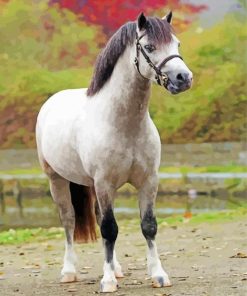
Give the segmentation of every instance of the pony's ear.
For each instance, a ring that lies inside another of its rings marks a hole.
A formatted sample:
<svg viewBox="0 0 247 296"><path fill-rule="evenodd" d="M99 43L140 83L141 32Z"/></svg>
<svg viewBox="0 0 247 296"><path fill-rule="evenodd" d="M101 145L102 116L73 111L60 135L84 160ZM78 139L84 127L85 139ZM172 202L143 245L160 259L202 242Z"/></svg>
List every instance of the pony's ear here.
<svg viewBox="0 0 247 296"><path fill-rule="evenodd" d="M138 16L137 24L138 22L138 28L140 31L144 29L146 25L147 21L147 20L143 12Z"/></svg>
<svg viewBox="0 0 247 296"><path fill-rule="evenodd" d="M170 24L171 24L172 18L172 11L170 11L167 15L162 18L164 20L165 20Z"/></svg>

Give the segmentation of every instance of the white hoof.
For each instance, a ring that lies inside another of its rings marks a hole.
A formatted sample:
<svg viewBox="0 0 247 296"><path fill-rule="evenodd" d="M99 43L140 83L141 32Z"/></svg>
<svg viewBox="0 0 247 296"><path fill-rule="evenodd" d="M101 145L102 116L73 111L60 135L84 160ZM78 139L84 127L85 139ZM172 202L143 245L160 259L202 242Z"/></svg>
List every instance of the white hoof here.
<svg viewBox="0 0 247 296"><path fill-rule="evenodd" d="M107 293L112 292L116 292L117 290L118 284L117 286L117 281L103 281L102 279L100 287L100 292Z"/></svg>
<svg viewBox="0 0 247 296"><path fill-rule="evenodd" d="M60 281L60 283L68 283L75 282L77 281L77 277L75 273L67 273L63 275Z"/></svg>
<svg viewBox="0 0 247 296"><path fill-rule="evenodd" d="M116 278L124 278L124 275L122 271L115 271L114 273Z"/></svg>
<svg viewBox="0 0 247 296"><path fill-rule="evenodd" d="M124 276L123 272L122 271L121 267L116 268L114 269L114 273L116 278L123 278Z"/></svg>
<svg viewBox="0 0 247 296"><path fill-rule="evenodd" d="M152 287L155 288L168 287L172 286L172 285L168 277L169 276L154 276L156 277L152 277Z"/></svg>

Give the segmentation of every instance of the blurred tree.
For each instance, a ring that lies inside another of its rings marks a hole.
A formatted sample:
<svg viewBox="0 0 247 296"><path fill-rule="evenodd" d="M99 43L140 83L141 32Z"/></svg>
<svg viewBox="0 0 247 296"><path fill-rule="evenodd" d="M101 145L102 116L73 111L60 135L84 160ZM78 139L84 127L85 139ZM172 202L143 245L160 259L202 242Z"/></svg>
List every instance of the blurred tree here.
<svg viewBox="0 0 247 296"><path fill-rule="evenodd" d="M86 24L70 11L60 11L55 8L49 7L48 1L12 0L1 5L0 15L1 19L0 34L0 99L0 145L9 146L13 144L34 146L34 129L35 117L41 104L47 97L60 89L75 87L87 82L89 78L89 69L99 50L98 45L98 40L104 41L104 36L99 27Z"/></svg>
<svg viewBox="0 0 247 296"><path fill-rule="evenodd" d="M170 95L163 99L163 95L157 87L152 94L154 98L151 104L151 109L154 120L158 127L163 142L174 143L224 141L239 141L247 138L247 99L246 94L247 86L246 77L247 73L246 48L247 33L246 29L246 19L242 20L238 18L238 14L232 14L225 18L225 20L215 26L205 30L196 26L192 27L189 31L182 33L179 37L181 41L181 50L186 62L192 70L194 74L194 84L191 90L175 97Z"/></svg>

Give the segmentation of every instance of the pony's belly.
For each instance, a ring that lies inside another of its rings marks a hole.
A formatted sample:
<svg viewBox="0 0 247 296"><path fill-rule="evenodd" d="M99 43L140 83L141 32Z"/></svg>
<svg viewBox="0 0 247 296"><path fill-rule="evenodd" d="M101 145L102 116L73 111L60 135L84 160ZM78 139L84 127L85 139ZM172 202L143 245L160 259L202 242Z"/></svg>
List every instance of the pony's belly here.
<svg viewBox="0 0 247 296"><path fill-rule="evenodd" d="M54 171L64 178L72 182L79 184L88 186L92 186L93 182L89 175L86 172L84 168L81 160L79 156L75 150L70 147L67 143L65 144L57 139L57 141L54 141L52 146L48 141L43 141L42 153L45 160L52 168Z"/></svg>
<svg viewBox="0 0 247 296"><path fill-rule="evenodd" d="M60 174L62 177L74 183L76 183L82 185L89 186L89 187L93 186L93 180L85 174L84 175L81 171L79 175L78 172L75 172L61 171Z"/></svg>
<svg viewBox="0 0 247 296"><path fill-rule="evenodd" d="M49 164L53 169L56 172L61 176L67 180L68 180L71 182L87 186L93 186L93 182L92 178L90 178L84 170L82 166L79 166L78 163L73 165L71 161L69 166L65 165L65 166L58 165L55 161L48 161Z"/></svg>

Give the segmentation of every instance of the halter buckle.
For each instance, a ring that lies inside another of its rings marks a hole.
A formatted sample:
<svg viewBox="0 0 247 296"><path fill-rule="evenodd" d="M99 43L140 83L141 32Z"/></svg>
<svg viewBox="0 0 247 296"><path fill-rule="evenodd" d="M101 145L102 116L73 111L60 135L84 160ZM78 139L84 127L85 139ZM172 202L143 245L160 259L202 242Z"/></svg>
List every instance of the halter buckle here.
<svg viewBox="0 0 247 296"><path fill-rule="evenodd" d="M168 80L168 76L164 73L162 73L161 76L161 78L165 85L166 83L167 85Z"/></svg>

